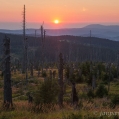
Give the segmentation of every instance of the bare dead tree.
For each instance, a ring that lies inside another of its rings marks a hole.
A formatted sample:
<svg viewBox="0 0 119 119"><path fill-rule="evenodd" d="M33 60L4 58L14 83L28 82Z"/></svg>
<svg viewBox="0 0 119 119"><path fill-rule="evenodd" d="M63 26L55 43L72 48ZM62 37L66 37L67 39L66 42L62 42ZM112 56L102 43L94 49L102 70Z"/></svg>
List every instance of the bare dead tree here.
<svg viewBox="0 0 119 119"><path fill-rule="evenodd" d="M96 87L96 80L95 75L93 75L92 82L92 89L94 90Z"/></svg>
<svg viewBox="0 0 119 119"><path fill-rule="evenodd" d="M71 53L72 48L71 41L69 43L69 54L68 58L70 58L68 60L70 61L68 61L70 64L71 60L71 55L72 51Z"/></svg>
<svg viewBox="0 0 119 119"><path fill-rule="evenodd" d="M5 36L5 39L3 41L4 47L4 51L3 60L4 58L3 65L3 69L4 83L4 104L7 109L11 106L12 106L12 93L11 82L11 78L10 63L11 63L10 60L10 39L9 38Z"/></svg>
<svg viewBox="0 0 119 119"><path fill-rule="evenodd" d="M91 33L91 29L90 32L90 63L91 63L90 67L90 71L92 71L92 45L91 38L92 40L91 36L92 38Z"/></svg>
<svg viewBox="0 0 119 119"><path fill-rule="evenodd" d="M30 74L32 78L34 74L33 69L33 62L31 60L30 65Z"/></svg>
<svg viewBox="0 0 119 119"><path fill-rule="evenodd" d="M70 63L69 70L69 78L71 78L74 72L74 64L72 63Z"/></svg>
<svg viewBox="0 0 119 119"><path fill-rule="evenodd" d="M58 81L60 89L59 95L58 98L59 106L62 107L63 105L63 62L62 53L60 53L59 58L59 62L58 73L59 77Z"/></svg>
<svg viewBox="0 0 119 119"><path fill-rule="evenodd" d="M117 57L117 77L118 79L119 71L119 52L118 50Z"/></svg>
<svg viewBox="0 0 119 119"><path fill-rule="evenodd" d="M44 62L44 47L45 35L46 31L44 30L42 24L41 26L41 38L42 46L42 50L41 63L41 70L43 74Z"/></svg>
<svg viewBox="0 0 119 119"><path fill-rule="evenodd" d="M92 77L93 67L93 52L91 38L92 40L91 36L92 38L91 34L92 36L91 31L90 29L90 72L92 84L93 84L96 84L93 82L95 82L93 78L92 79L93 75ZM93 85L92 86L93 90L94 89Z"/></svg>
<svg viewBox="0 0 119 119"><path fill-rule="evenodd" d="M25 11L25 6L24 4L23 15L23 58L22 69L22 73L25 73L25 66L26 68L25 64L26 66L25 61L26 58L25 53L25 40L26 36L25 31L25 25L26 23L25 14L26 16Z"/></svg>
<svg viewBox="0 0 119 119"><path fill-rule="evenodd" d="M41 38L42 48L41 61L41 71L43 74L43 52L44 44L43 39L44 41L43 36L43 26L41 26Z"/></svg>
<svg viewBox="0 0 119 119"><path fill-rule="evenodd" d="M53 74L52 70L49 70L50 79L52 79L53 75Z"/></svg>
<svg viewBox="0 0 119 119"><path fill-rule="evenodd" d="M34 44L33 48L34 46L33 57L33 65L35 65L35 61L36 61L35 57L36 53L35 54L36 50L35 51L36 44L37 34L37 30L35 30L35 35Z"/></svg>
<svg viewBox="0 0 119 119"><path fill-rule="evenodd" d="M110 86L111 74L111 63L108 64L109 69L109 73L108 84L108 93L110 90Z"/></svg>
<svg viewBox="0 0 119 119"><path fill-rule="evenodd" d="M28 52L27 54L28 46L27 44L29 43L27 43L28 41L26 37L25 29L26 25L26 11L25 6L24 4L23 17L23 48L24 46L23 51L24 49L23 54L23 66L22 73L25 73L26 76L25 77L27 83L28 74L27 69L28 65L27 67L28 63Z"/></svg>
<svg viewBox="0 0 119 119"><path fill-rule="evenodd" d="M28 42L27 44L28 41L26 37L25 42L25 62L24 60L25 64L25 70L26 78L25 76L26 82L27 84L28 74L27 68L28 66Z"/></svg>
<svg viewBox="0 0 119 119"><path fill-rule="evenodd" d="M75 83L71 82L72 84L72 104L76 106L77 108L78 100L78 95L76 90Z"/></svg>

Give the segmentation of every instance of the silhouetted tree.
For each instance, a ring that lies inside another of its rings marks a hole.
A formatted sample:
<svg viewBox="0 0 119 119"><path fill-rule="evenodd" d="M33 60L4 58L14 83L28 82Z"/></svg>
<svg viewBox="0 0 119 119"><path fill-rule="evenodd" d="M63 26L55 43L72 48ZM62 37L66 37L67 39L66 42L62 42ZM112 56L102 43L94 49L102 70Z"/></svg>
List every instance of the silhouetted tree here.
<svg viewBox="0 0 119 119"><path fill-rule="evenodd" d="M11 81L11 77L10 64L11 60L10 62L10 39L7 37L5 37L4 41L3 39L4 49L4 54L3 59L4 57L3 65L3 69L4 83L4 104L7 109L11 106L12 106L12 96Z"/></svg>

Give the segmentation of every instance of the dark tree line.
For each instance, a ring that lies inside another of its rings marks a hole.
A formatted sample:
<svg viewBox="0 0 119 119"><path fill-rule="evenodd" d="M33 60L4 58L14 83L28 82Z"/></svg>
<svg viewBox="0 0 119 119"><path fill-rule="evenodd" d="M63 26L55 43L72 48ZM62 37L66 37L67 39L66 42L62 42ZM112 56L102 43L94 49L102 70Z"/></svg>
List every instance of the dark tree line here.
<svg viewBox="0 0 119 119"><path fill-rule="evenodd" d="M47 33L46 36L44 44L44 62L57 62L58 60L58 56L59 52L62 52L64 60L65 61L81 62L90 60L90 55L92 52L92 61L97 62L97 61L110 62L116 62L118 49L119 47L119 42L110 40L92 37L91 40L91 49L90 46L90 37L71 36L47 36ZM30 63L32 57L35 61L36 62L42 61L42 38L40 37L27 36L28 42L28 59ZM14 57L18 58L21 60L22 60L23 48L22 42L23 36L18 35L14 35L8 34L11 40L11 53L13 56ZM0 34L0 44L2 44L2 40L4 36L4 34ZM90 51L91 50L93 51ZM32 54L34 55L31 55Z"/></svg>

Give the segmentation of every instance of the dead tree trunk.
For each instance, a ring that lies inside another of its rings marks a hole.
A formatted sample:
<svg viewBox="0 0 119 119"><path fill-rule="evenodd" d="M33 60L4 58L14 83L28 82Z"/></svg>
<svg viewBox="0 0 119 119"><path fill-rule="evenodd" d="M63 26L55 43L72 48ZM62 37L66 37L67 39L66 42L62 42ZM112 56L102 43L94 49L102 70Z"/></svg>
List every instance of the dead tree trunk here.
<svg viewBox="0 0 119 119"><path fill-rule="evenodd" d="M110 86L111 74L111 63L109 63L109 72L108 85L108 93L110 90Z"/></svg>
<svg viewBox="0 0 119 119"><path fill-rule="evenodd" d="M45 34L46 31L43 29L43 26L41 26L41 38L42 42L41 40L42 44L42 54L41 59L42 57L41 62L41 70L43 74L44 62L44 46Z"/></svg>
<svg viewBox="0 0 119 119"><path fill-rule="evenodd" d="M4 57L3 55L4 59L3 64L3 69L4 83L4 104L7 109L11 106L12 106L12 95L11 82L11 78L10 63L10 39L6 37L5 38L3 41L4 43Z"/></svg>
<svg viewBox="0 0 119 119"><path fill-rule="evenodd" d="M59 79L58 79L60 90L58 98L59 106L62 107L63 105L63 62L62 53L60 53L59 58L59 67L58 71Z"/></svg>
<svg viewBox="0 0 119 119"><path fill-rule="evenodd" d="M23 60L22 69L22 73L25 73L25 66L26 68L25 59L26 61L25 57L26 53L25 55L25 40L26 36L25 29L26 20L25 17L26 13L25 15L25 6L24 4L23 15Z"/></svg>
<svg viewBox="0 0 119 119"><path fill-rule="evenodd" d="M78 97L75 85L75 83L71 82L72 84L72 104L76 106L74 107L77 107L78 101Z"/></svg>
<svg viewBox="0 0 119 119"><path fill-rule="evenodd" d="M119 69L119 52L118 50L117 57L117 77L118 79Z"/></svg>
<svg viewBox="0 0 119 119"><path fill-rule="evenodd" d="M33 76L33 62L31 60L30 67L30 74L32 78Z"/></svg>
<svg viewBox="0 0 119 119"><path fill-rule="evenodd" d="M92 82L92 89L95 90L96 86L96 82L95 75L93 75Z"/></svg>
<svg viewBox="0 0 119 119"><path fill-rule="evenodd" d="M27 85L28 77L28 73L27 69L28 65L28 51L27 53L28 47L28 43L26 42L28 42L26 37L25 42L25 62L24 60L25 64L25 69L26 79L26 83Z"/></svg>
<svg viewBox="0 0 119 119"><path fill-rule="evenodd" d="M50 78L52 81L52 74L53 76L52 70L49 71Z"/></svg>
<svg viewBox="0 0 119 119"><path fill-rule="evenodd" d="M71 63L69 69L69 78L71 79L72 76L74 72L74 67L73 63Z"/></svg>

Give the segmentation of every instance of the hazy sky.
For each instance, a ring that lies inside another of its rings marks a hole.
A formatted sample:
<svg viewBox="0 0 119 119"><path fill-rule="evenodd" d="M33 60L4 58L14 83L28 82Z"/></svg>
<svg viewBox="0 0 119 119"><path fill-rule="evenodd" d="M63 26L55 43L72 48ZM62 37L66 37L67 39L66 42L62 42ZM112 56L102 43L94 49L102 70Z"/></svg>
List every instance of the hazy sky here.
<svg viewBox="0 0 119 119"><path fill-rule="evenodd" d="M25 3L26 7L26 17L27 25L28 29L30 27L38 28L42 22L44 21L47 28L52 28L57 27L55 28L66 27L80 27L82 23L82 25L91 23L114 24L118 24L119 22L119 0L0 0L0 29L2 28L6 28L13 29L18 28L16 29L22 28L22 22L23 6ZM52 22L56 19L60 20L60 24L56 25ZM11 22L15 22L16 23L11 23Z"/></svg>

